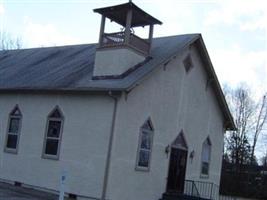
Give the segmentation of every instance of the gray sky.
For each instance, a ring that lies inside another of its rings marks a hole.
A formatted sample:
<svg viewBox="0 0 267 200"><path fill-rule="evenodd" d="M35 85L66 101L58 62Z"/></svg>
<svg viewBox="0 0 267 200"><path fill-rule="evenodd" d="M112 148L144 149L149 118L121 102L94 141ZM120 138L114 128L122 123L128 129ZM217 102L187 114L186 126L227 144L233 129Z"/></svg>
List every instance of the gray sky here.
<svg viewBox="0 0 267 200"><path fill-rule="evenodd" d="M162 26L156 26L154 33L155 37L191 33L201 33L203 37L216 72L221 84L227 84L234 87L241 83L245 83L250 86L257 97L267 89L267 1L263 0L133 0L133 2L146 11L163 22ZM94 43L98 41L100 21L100 15L92 12L93 8L103 7L127 2L127 0L0 0L0 28L22 39L24 47L32 47L62 45L84 43ZM120 31L119 27L110 22L106 29L108 31ZM146 30L136 30L143 36Z"/></svg>

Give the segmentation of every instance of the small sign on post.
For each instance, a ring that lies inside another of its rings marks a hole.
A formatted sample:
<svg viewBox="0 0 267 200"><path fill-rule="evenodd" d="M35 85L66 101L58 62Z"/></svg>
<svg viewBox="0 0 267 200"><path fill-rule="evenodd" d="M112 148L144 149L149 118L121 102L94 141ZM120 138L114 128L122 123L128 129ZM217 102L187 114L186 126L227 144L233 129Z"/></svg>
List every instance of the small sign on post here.
<svg viewBox="0 0 267 200"><path fill-rule="evenodd" d="M60 184L60 189L59 200L64 200L64 190L65 188L64 187L66 179L66 172L64 169L61 175Z"/></svg>

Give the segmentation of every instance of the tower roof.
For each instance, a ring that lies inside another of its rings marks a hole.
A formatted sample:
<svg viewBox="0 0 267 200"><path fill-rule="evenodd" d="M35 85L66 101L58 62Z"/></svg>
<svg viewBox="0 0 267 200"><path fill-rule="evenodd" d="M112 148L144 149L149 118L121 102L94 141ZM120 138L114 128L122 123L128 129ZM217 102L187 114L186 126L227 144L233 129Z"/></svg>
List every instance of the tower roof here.
<svg viewBox="0 0 267 200"><path fill-rule="evenodd" d="M162 22L158 20L141 9L133 3L132 2L128 2L128 3L102 8L94 9L94 12L96 12L102 15L119 24L125 27L126 25L127 14L128 10L132 9L133 12L132 19L131 27L146 26L146 25L157 24L162 24Z"/></svg>

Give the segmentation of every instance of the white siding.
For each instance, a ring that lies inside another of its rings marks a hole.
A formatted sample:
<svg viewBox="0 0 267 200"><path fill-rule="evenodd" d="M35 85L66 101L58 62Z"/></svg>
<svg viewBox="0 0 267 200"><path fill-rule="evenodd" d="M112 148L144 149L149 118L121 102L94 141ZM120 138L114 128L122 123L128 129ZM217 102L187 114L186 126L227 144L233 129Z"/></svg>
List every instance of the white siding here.
<svg viewBox="0 0 267 200"><path fill-rule="evenodd" d="M171 144L182 129L189 149L188 153L195 150L195 157L191 161L188 157L186 179L190 179L213 182L219 185L223 142L223 118L211 86L206 89L207 77L196 49L192 47L169 62L166 67L161 66L152 73L126 96L119 99L117 116L116 120L113 147L107 194L107 199L114 200L158 200L165 191L168 171L169 158L165 152L165 147ZM0 101L0 156L0 178L9 180L22 182L27 184L50 189L58 190L59 186L60 173L65 168L68 172L66 186L66 191L75 194L100 198L102 190L104 171L111 125L114 101L106 96L87 95L17 94L0 94ZM63 133L59 160L50 160L41 158L47 117L48 114L58 104L65 117L64 122ZM155 130L150 168L149 172L135 171L140 126L150 117ZM21 134L19 145L18 154L3 153L7 125L8 115L17 103L23 115ZM202 143L209 135L212 145L210 169L210 174L208 178L204 179L200 177ZM183 64L183 60L190 52L194 66L190 72L186 74Z"/></svg>
<svg viewBox="0 0 267 200"><path fill-rule="evenodd" d="M203 181L210 181L219 185L221 160L223 144L223 122L222 115L212 90L210 87L206 90L206 74L198 55L196 49L193 47L189 50L193 61L194 67L187 75L183 66L183 58L185 58L188 52L182 54L168 64L165 71L163 66L158 69L147 77L147 79L130 92L127 97L120 99L119 103L116 127L115 132L110 175L107 199L120 200L126 199L131 200L158 200L165 191L168 169L169 159L165 153L165 147L173 141L179 133L182 128L189 147L189 153L194 150L196 155L192 161L188 158L187 166L186 179L200 180L200 162L202 144L209 134L212 144L212 150L210 170L210 175L208 179L201 179ZM149 172L137 171L135 169L136 156L138 144L139 128L150 116L155 129L152 153L152 160Z"/></svg>
<svg viewBox="0 0 267 200"><path fill-rule="evenodd" d="M135 52L137 51L132 50L129 48L119 48L117 49L105 49L97 50L96 53L95 60L94 73L93 71L94 76L118 75L122 74L132 67L141 62L146 58L142 55Z"/></svg>
<svg viewBox="0 0 267 200"><path fill-rule="evenodd" d="M82 95L35 95L27 94L7 95L1 94L0 97L0 160L0 178L14 181L18 181L27 184L54 190L59 190L59 185L60 175L64 168L67 172L66 192L94 197L101 197L105 164L114 102L111 98L102 96ZM61 147L59 160L42 159L42 152L47 116L57 104L60 108L65 116ZM21 134L19 145L18 154L3 153L6 132L8 115L16 104L18 104L23 115Z"/></svg>

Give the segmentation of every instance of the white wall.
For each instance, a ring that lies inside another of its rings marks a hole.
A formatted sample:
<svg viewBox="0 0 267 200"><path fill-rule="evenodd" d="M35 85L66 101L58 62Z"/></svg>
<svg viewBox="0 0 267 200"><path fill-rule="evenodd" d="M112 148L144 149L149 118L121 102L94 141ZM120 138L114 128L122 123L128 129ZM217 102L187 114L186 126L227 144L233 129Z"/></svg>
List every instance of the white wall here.
<svg viewBox="0 0 267 200"><path fill-rule="evenodd" d="M171 61L164 70L163 66L153 72L138 86L127 95L119 100L112 155L107 194L107 199L114 200L158 200L165 191L168 171L169 158L165 152L165 147L173 142L179 133L183 129L190 153L194 149L196 157L191 161L188 157L186 179L190 179L213 182L219 185L223 139L223 121L221 113L211 87L206 90L206 75L196 49L193 47ZM0 150L0 178L16 181L45 188L58 190L60 174L63 168L67 168L68 174L66 186L66 191L71 193L100 198L102 189L105 163L114 102L111 98L102 96L82 95L68 95L0 94ZM57 104L65 115L60 157L59 161L41 158L47 115ZM151 167L149 172L135 171L136 158L139 136L139 128L150 116L155 129L152 153ZM3 153L6 132L8 115L17 103L23 114L21 135L18 154ZM209 179L200 178L200 159L202 143L209 135L212 143L212 153ZM187 74L181 62L187 55L190 51L195 67Z"/></svg>
<svg viewBox="0 0 267 200"><path fill-rule="evenodd" d="M35 94L1 94L0 97L0 160L0 178L14 181L18 181L27 184L50 189L58 190L59 186L60 175L63 169L67 170L66 191L71 193L94 197L101 197L105 164L114 102L111 98L102 96L82 95L57 95ZM42 159L42 152L44 136L45 132L47 115L57 104L60 108L65 116L61 147L59 160ZM6 136L7 121L9 112L13 109L17 103L23 115L22 123L21 136L20 138L18 154L12 154L3 152L4 146L4 140Z"/></svg>
<svg viewBox="0 0 267 200"><path fill-rule="evenodd" d="M189 50L195 67L187 75L183 66L182 61L186 56L188 52L185 52L167 65L165 71L163 66L156 70L142 83L129 93L127 97L120 99L118 108L118 112L115 132L110 175L107 198L113 200L122 200L126 199L131 200L156 200L160 198L166 187L169 159L165 152L165 148L169 143L170 145L182 129L183 129L189 148L189 154L193 149L196 153L192 163L188 157L186 179L190 179L213 182L219 185L221 160L223 145L223 121L221 113L210 87L206 90L206 74L195 48ZM139 128L150 116L155 129L152 153L151 167L149 172L139 171L135 171L137 149L139 136ZM204 179L200 178L200 159L202 144L209 135L212 143L212 152L209 178Z"/></svg>
<svg viewBox="0 0 267 200"><path fill-rule="evenodd" d="M124 48L101 49L96 51L95 61L94 72L93 71L94 76L116 75L119 75L123 73L137 64L143 61L144 61L145 57L142 55L137 53L133 50L129 49L131 48L124 47Z"/></svg>

